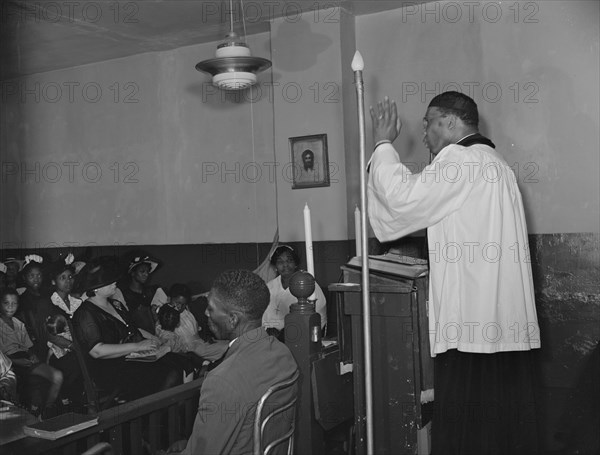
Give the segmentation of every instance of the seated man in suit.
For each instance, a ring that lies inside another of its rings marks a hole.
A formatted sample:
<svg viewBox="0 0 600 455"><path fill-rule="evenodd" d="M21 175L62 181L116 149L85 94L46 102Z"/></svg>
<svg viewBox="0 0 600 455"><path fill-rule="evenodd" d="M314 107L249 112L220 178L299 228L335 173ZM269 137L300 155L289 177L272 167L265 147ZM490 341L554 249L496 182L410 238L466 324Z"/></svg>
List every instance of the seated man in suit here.
<svg viewBox="0 0 600 455"><path fill-rule="evenodd" d="M218 339L230 340L229 347L219 364L207 374L201 388L198 410L190 439L176 444L167 453L196 454L230 454L253 453L253 425L257 402L270 386L291 378L297 370L297 365L289 349L275 338L268 335L262 325L262 316L269 303L270 296L267 286L259 276L247 270L232 270L223 273L215 281L210 292L206 312L211 330ZM280 419L290 419L284 411ZM287 401L292 398L288 396L279 399ZM294 388L288 394L294 394L298 391ZM176 451L185 446L180 453Z"/></svg>

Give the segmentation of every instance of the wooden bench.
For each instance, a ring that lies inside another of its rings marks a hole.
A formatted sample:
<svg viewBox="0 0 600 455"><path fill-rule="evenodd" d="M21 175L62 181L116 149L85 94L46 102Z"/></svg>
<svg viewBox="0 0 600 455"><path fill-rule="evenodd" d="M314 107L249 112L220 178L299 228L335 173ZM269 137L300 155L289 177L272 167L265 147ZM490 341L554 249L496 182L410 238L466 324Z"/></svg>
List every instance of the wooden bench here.
<svg viewBox="0 0 600 455"><path fill-rule="evenodd" d="M189 383L105 410L98 414L99 424L95 426L56 440L50 440L28 437L21 439L0 447L0 452L4 455L40 454L49 455L55 454L78 455L100 442L107 442L111 444L115 455L135 455L145 453L144 447L146 443L151 453L159 449L166 449L175 441L189 438L197 412L199 393L203 377Z"/></svg>

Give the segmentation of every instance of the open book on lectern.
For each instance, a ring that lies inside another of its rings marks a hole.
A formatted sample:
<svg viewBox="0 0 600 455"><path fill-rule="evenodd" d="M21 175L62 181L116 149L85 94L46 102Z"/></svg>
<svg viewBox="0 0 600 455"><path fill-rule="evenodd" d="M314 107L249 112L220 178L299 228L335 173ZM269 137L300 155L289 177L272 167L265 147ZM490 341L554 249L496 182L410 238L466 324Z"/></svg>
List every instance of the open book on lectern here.
<svg viewBox="0 0 600 455"><path fill-rule="evenodd" d="M375 271L401 277L415 279L428 275L428 269L427 260L398 254L396 250L392 249L383 255L369 255L369 269ZM362 268L362 257L357 256L350 259L347 265L356 268Z"/></svg>

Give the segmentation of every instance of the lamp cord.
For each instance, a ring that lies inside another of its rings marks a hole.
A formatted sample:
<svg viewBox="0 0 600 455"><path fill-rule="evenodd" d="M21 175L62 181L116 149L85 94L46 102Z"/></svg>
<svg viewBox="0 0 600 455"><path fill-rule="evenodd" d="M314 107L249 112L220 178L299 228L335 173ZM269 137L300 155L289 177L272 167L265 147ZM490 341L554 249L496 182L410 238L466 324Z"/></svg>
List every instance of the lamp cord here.
<svg viewBox="0 0 600 455"><path fill-rule="evenodd" d="M244 11L243 0L240 0L241 13L243 29L244 37L244 42L246 42L247 37L246 26L245 22Z"/></svg>
<svg viewBox="0 0 600 455"><path fill-rule="evenodd" d="M230 0L230 8L229 12L230 18L230 34L233 34L234 30L233 19L233 0Z"/></svg>

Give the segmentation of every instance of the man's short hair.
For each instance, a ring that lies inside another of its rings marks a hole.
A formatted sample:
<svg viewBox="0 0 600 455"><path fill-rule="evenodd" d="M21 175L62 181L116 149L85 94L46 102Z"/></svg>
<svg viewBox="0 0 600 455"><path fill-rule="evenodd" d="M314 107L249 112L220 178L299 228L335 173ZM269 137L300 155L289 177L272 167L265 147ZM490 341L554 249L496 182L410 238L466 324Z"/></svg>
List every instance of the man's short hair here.
<svg viewBox="0 0 600 455"><path fill-rule="evenodd" d="M478 109L475 101L468 96L456 91L449 91L440 94L433 98L429 105L429 108L434 107L438 108L442 113L455 115L458 117L467 125L477 127L479 122Z"/></svg>
<svg viewBox="0 0 600 455"><path fill-rule="evenodd" d="M245 314L249 320L261 320L270 300L270 292L263 279L251 271L239 269L240 270L231 270L223 272L214 282L212 288L212 292L215 292L230 305L237 310Z"/></svg>

